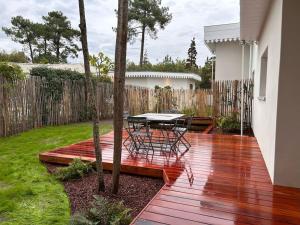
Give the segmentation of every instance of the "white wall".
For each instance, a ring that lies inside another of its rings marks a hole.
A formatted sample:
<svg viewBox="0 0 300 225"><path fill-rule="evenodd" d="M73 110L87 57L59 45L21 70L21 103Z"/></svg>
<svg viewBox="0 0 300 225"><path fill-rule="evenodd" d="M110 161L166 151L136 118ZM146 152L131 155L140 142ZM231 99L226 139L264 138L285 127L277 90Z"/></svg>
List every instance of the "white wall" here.
<svg viewBox="0 0 300 225"><path fill-rule="evenodd" d="M174 79L166 78L139 78L141 77L131 78L127 77L125 81L125 84L128 85L138 86L150 88L154 88L157 85L161 87L170 86L174 89L190 89L190 84L194 85L193 86L193 89L195 89L195 81L191 79L182 79L178 78Z"/></svg>
<svg viewBox="0 0 300 225"><path fill-rule="evenodd" d="M300 0L285 0L283 3L283 16L281 54L280 73L278 91L278 99L276 144L275 163L275 167L274 184L296 187L300 188L300 117L300 75L299 71L300 59L299 55L300 51L300 30L299 26L300 18Z"/></svg>
<svg viewBox="0 0 300 225"><path fill-rule="evenodd" d="M216 45L216 49L215 53L216 57L216 70L215 79L218 80L238 80L242 79L242 47L239 41L234 41L236 42L229 42L217 43ZM245 67L244 74L248 76L249 66L249 46L245 46Z"/></svg>
<svg viewBox="0 0 300 225"><path fill-rule="evenodd" d="M254 82L254 96L253 119L253 130L258 142L272 181L274 181L275 151L277 109L278 89L279 71L280 67L281 41L282 0L276 0L272 5L264 27L253 55L253 70L255 71ZM266 100L262 101L258 99L259 95L260 79L260 59L266 48L268 48L268 63L266 93Z"/></svg>

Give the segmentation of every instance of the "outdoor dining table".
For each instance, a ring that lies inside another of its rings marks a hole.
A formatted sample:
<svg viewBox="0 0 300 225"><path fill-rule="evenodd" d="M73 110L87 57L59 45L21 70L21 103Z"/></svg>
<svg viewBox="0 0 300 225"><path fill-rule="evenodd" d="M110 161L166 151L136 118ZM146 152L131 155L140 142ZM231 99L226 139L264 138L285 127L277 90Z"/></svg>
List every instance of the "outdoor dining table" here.
<svg viewBox="0 0 300 225"><path fill-rule="evenodd" d="M177 142L178 143L179 143L182 137L181 135L176 135L176 134L173 128L176 126L177 121L184 118L185 114L180 114L160 113L147 113L138 115L131 117L136 118L146 118L147 122L149 122L149 124L156 124L155 129L158 130L158 137L157 134L152 139L151 148L153 145L156 149L158 148L162 151L175 152Z"/></svg>
<svg viewBox="0 0 300 225"><path fill-rule="evenodd" d="M181 118L185 116L185 114L178 114L160 113L144 113L146 114L142 114L134 116L132 117L145 117L150 122L168 122L175 121L177 119Z"/></svg>

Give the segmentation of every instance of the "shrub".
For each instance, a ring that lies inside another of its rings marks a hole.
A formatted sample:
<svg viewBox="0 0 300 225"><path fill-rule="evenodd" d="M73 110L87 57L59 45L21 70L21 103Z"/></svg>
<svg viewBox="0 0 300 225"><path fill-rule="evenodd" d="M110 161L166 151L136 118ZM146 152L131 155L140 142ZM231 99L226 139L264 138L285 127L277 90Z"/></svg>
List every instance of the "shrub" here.
<svg viewBox="0 0 300 225"><path fill-rule="evenodd" d="M14 51L10 53L6 53L5 51L1 51L0 54L0 61L3 62L12 62L21 63L25 63L29 62L29 58L26 56L24 52L20 52Z"/></svg>
<svg viewBox="0 0 300 225"><path fill-rule="evenodd" d="M108 83L112 83L112 81L111 77L110 77L107 75L102 75L98 76L93 76L93 80L96 82Z"/></svg>
<svg viewBox="0 0 300 225"><path fill-rule="evenodd" d="M94 196L94 201L92 202L92 206L87 212L83 213L78 213L74 215L71 219L71 224L74 225L90 225L94 224L109 225L129 225L132 219L130 213L131 209L126 208L123 203L124 202L119 202L111 203L106 199L100 196Z"/></svg>
<svg viewBox="0 0 300 225"><path fill-rule="evenodd" d="M29 75L43 78L43 83L42 87L44 92L44 95L46 98L51 97L51 99L57 102L61 101L62 95L63 97L64 85L64 81L69 81L82 80L82 82L85 78L83 74L75 71L70 70L54 69L49 68L45 67L35 67L37 68L32 68ZM48 110L45 109L44 115L46 115Z"/></svg>
<svg viewBox="0 0 300 225"><path fill-rule="evenodd" d="M11 83L15 82L13 81L21 80L25 78L25 75L22 70L20 66L14 64L10 64L5 62L0 62L0 76L5 78L5 79Z"/></svg>
<svg viewBox="0 0 300 225"><path fill-rule="evenodd" d="M55 173L56 178L62 181L64 181L72 179L77 179L82 177L86 174L92 171L93 169L92 165L89 163L84 163L82 160L78 159L74 159L72 163L67 167L61 168L56 172Z"/></svg>
<svg viewBox="0 0 300 225"><path fill-rule="evenodd" d="M67 80L84 80L85 78L84 74L76 71L60 69L54 69L45 67L41 66L43 67L36 67L31 69L30 74L31 76L35 76L45 78L49 81L57 79L62 81Z"/></svg>
<svg viewBox="0 0 300 225"><path fill-rule="evenodd" d="M186 107L184 108L183 108L182 112L181 110L182 114L184 114L190 116L194 116L197 114L197 110L196 107L192 107L188 108Z"/></svg>
<svg viewBox="0 0 300 225"><path fill-rule="evenodd" d="M223 116L217 119L217 124L218 128L219 128L224 131L233 132L240 130L240 122L238 121L238 117L237 113L233 113L229 116Z"/></svg>

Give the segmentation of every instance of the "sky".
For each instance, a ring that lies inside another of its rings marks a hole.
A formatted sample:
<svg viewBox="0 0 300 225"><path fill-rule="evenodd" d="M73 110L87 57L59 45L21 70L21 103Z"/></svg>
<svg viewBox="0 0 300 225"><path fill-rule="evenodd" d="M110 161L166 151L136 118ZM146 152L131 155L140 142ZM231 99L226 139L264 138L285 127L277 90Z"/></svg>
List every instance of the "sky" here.
<svg viewBox="0 0 300 225"><path fill-rule="evenodd" d="M203 65L207 57L211 55L204 43L204 26L210 25L239 22L239 0L162 0L162 5L168 6L173 17L171 23L163 30L159 30L158 34L158 38L154 40L147 36L145 46L151 63L156 63L164 58L167 54L174 58L184 59L187 58L187 51L193 37L195 36L198 55L197 60L198 65ZM88 41L90 54L97 54L100 50L113 59L115 46L115 34L111 27L116 27L117 19L114 11L117 7L117 0L85 0L86 15L88 35ZM41 21L41 17L50 11L59 10L63 12L70 20L74 28L78 28L79 20L78 0L0 0L1 9L0 20L0 27L9 26L11 17L20 15L33 21L37 22ZM22 50L24 46L13 41L0 29L0 50L4 50L9 52L13 50ZM127 60L138 62L140 49L140 37L132 44L128 44ZM78 58L70 61L72 63L82 63L82 57L80 53Z"/></svg>

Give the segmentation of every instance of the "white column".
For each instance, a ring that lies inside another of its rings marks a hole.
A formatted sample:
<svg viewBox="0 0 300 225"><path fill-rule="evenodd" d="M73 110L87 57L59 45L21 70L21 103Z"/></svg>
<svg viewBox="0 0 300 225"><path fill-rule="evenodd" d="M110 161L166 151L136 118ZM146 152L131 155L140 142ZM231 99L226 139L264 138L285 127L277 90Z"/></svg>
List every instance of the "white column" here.
<svg viewBox="0 0 300 225"><path fill-rule="evenodd" d="M249 75L248 79L251 79L252 77L252 67L253 59L252 61L253 55L253 44L252 41L249 45L250 50L249 65Z"/></svg>
<svg viewBox="0 0 300 225"><path fill-rule="evenodd" d="M241 134L239 135L243 136L243 131L244 127L243 127L244 105L244 84L243 86L244 78L245 62L245 41L243 41L245 40L241 41L242 49L242 77L241 86L242 84L241 90L242 94L241 92L241 111L240 115L241 125L240 123L241 127Z"/></svg>

